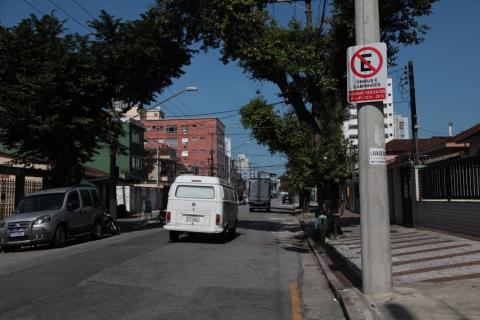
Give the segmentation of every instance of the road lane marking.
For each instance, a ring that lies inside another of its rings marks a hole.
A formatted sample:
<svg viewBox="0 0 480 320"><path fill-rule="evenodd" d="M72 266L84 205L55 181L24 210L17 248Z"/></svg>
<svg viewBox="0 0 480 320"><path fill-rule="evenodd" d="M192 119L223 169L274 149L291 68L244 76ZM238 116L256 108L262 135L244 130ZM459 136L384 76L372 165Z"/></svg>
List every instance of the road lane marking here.
<svg viewBox="0 0 480 320"><path fill-rule="evenodd" d="M302 320L301 310L300 305L300 299L298 290L298 286L297 282L293 282L289 284L291 301L292 309L292 320Z"/></svg>

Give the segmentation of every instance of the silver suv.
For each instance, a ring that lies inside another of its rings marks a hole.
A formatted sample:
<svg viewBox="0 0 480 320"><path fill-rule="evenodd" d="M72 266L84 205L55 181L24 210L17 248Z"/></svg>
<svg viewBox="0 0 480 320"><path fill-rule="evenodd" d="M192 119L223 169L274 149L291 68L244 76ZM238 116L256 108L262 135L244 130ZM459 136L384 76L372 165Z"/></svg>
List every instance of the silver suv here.
<svg viewBox="0 0 480 320"><path fill-rule="evenodd" d="M68 237L92 234L96 239L102 235L102 223L103 211L96 189L91 187L68 187L64 188L49 189L30 194L21 201L13 214L0 221L0 243L4 251L20 246L41 243L50 243L56 247L64 246Z"/></svg>

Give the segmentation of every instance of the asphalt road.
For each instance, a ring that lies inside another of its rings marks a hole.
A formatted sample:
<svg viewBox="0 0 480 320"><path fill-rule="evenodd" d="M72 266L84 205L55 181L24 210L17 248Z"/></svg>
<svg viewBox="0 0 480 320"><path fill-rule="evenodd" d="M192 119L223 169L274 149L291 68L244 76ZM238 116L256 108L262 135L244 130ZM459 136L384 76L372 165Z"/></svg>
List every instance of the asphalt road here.
<svg viewBox="0 0 480 320"><path fill-rule="evenodd" d="M209 236L183 237L178 243L169 243L167 232L160 228L156 228L132 232L100 240L76 243L60 249L32 249L0 255L0 319L214 319L294 319L342 319L343 315L302 236L297 220L276 199L271 213L259 212L248 213L248 206L240 206L240 220L236 238L224 244L219 244Z"/></svg>

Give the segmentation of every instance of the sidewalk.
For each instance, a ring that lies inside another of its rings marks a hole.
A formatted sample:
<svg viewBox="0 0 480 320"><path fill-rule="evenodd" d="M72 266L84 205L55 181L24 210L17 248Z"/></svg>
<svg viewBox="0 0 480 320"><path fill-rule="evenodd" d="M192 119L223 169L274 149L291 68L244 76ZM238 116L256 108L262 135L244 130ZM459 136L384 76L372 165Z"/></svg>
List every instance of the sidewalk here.
<svg viewBox="0 0 480 320"><path fill-rule="evenodd" d="M346 300L344 310L351 319L480 319L480 242L445 233L397 226L391 226L392 267L394 293L375 297L361 295L361 253L359 215L347 211L340 221L343 235L335 240L328 240L323 247L319 246L309 237L315 252L323 264L323 270L338 279L328 279L341 300L343 295ZM306 216L302 224L307 235L312 233L314 220L313 216Z"/></svg>

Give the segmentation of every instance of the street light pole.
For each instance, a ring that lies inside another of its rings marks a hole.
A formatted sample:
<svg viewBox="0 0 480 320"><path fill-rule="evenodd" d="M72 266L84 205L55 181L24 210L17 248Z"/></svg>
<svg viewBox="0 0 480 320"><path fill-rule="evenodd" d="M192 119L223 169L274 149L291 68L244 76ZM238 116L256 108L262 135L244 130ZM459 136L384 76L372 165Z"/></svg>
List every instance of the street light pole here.
<svg viewBox="0 0 480 320"><path fill-rule="evenodd" d="M116 137L112 137L112 141L110 143L110 162L110 170L109 185L110 190L109 203L109 207L110 213L116 221L117 215L117 202L116 189L117 185L118 173L116 163L116 157L117 147L118 141L114 141L114 139L119 139ZM190 91L198 91L198 88L194 86L189 86L153 106L146 109L146 110L150 110L171 99L185 92ZM112 121L119 121L117 112L112 108ZM126 120L127 121L131 120L139 116L139 114L131 117ZM157 175L157 188L159 183ZM157 166L158 164L158 153L157 155ZM159 170L159 167L156 168Z"/></svg>

